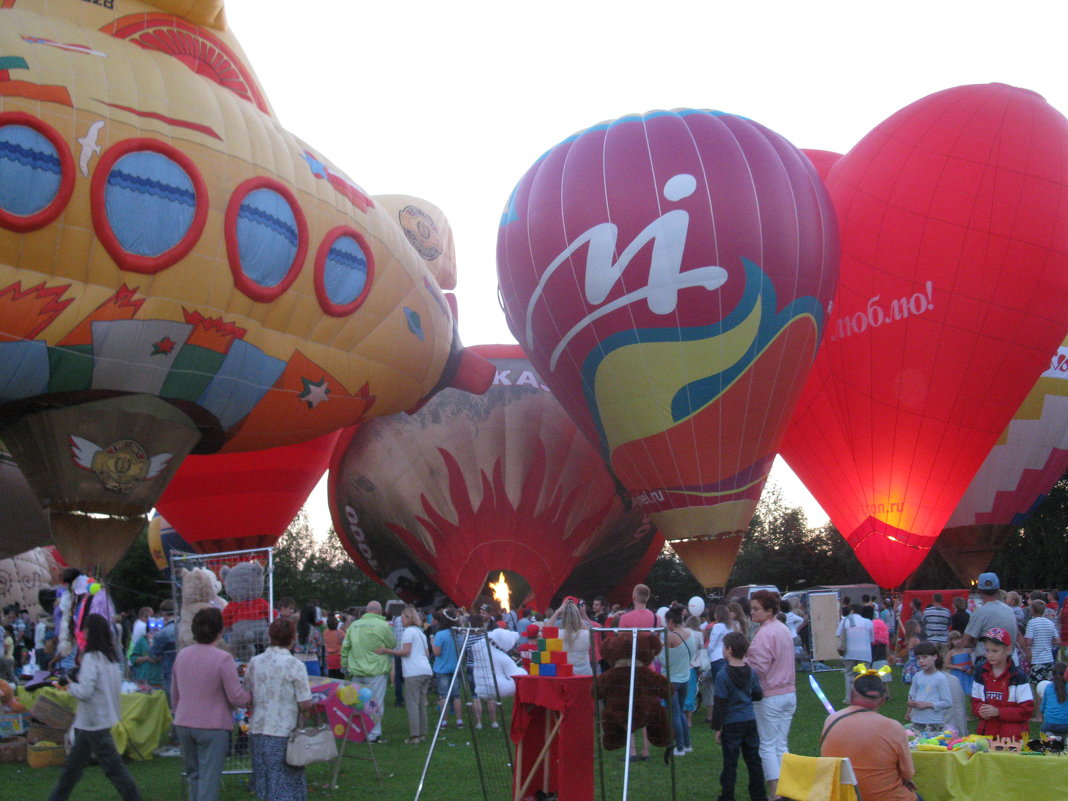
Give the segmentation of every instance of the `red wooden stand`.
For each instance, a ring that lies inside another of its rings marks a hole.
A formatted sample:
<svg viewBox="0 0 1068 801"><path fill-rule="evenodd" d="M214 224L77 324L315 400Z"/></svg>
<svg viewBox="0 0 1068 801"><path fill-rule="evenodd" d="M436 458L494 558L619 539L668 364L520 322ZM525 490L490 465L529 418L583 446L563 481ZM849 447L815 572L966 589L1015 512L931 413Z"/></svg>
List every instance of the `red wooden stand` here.
<svg viewBox="0 0 1068 801"><path fill-rule="evenodd" d="M536 791L557 792L559 801L592 801L594 797L594 716L593 679L590 675L558 678L535 676L519 676L516 681L517 686L511 728L511 737L516 746L513 798L517 801L533 798Z"/></svg>

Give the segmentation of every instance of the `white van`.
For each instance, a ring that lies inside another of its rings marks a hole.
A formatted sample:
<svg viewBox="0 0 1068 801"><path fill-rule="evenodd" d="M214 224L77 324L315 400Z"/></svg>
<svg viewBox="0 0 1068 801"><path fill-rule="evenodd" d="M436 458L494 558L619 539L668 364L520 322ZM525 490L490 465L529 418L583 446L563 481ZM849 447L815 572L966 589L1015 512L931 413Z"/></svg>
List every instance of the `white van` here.
<svg viewBox="0 0 1068 801"><path fill-rule="evenodd" d="M730 589L724 598L723 603L728 605L742 598L748 599L756 592L762 590L767 590L781 595L779 589L773 585L743 585Z"/></svg>

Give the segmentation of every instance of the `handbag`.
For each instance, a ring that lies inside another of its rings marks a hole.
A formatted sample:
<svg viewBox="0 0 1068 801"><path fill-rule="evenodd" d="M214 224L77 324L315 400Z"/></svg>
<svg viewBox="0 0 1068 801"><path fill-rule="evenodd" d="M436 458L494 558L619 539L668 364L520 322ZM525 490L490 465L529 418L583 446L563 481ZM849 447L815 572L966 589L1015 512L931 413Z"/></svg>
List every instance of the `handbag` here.
<svg viewBox="0 0 1068 801"><path fill-rule="evenodd" d="M856 625L852 619L852 613L844 620L848 621L848 627L843 625L838 637L837 651L839 655L844 657L848 649L847 633L847 629Z"/></svg>
<svg viewBox="0 0 1068 801"><path fill-rule="evenodd" d="M320 714L315 725L294 728L288 736L286 751L286 764L295 767L301 767L311 764L333 760L339 755L335 738L330 726Z"/></svg>

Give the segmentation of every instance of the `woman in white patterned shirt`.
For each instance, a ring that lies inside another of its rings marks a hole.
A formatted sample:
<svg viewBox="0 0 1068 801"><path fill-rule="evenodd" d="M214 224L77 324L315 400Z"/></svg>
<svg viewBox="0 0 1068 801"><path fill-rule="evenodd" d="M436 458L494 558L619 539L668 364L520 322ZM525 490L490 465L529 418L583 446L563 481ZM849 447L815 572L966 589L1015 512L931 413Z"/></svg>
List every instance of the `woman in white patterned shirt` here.
<svg viewBox="0 0 1068 801"><path fill-rule="evenodd" d="M293 621L281 617L271 623L268 632L270 647L263 653L251 658L244 682L252 695L252 711L249 728L254 790L261 801L307 801L307 788L304 768L286 764L286 748L289 734L298 725L299 713L309 711L314 705L305 667L291 652L296 632Z"/></svg>

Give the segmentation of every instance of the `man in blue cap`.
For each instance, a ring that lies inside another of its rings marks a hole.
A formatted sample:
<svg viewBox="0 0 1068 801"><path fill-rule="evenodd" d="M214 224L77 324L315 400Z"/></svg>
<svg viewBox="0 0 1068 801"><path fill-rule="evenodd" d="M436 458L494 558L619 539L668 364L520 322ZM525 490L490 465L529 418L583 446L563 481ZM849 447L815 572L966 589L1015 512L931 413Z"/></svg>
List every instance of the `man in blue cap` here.
<svg viewBox="0 0 1068 801"><path fill-rule="evenodd" d="M973 663L985 655L985 647L981 639L983 632L993 628L1000 628L1011 633L1014 643L1018 629L1015 615L1012 609L1001 600L1001 590L998 577L994 572L981 573L977 582L977 589L982 603L971 616L960 643L962 647L973 647Z"/></svg>

